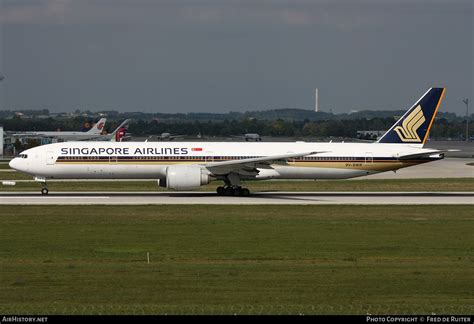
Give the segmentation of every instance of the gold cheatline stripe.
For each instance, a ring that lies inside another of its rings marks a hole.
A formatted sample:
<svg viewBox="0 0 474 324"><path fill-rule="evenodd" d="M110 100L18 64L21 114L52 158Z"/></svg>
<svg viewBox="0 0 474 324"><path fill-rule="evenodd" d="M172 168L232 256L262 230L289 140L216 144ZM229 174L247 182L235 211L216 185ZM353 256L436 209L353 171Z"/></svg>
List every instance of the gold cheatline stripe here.
<svg viewBox="0 0 474 324"><path fill-rule="evenodd" d="M307 161L311 163L298 162L286 165L292 167L306 167L329 168L346 169L369 170L386 171L398 168L424 163L428 161L375 161L372 163L349 163L341 161L339 162L335 162L321 161L323 162ZM91 163L83 162L57 162L57 164L84 165L148 165L152 166L155 165L164 165L187 164L195 164L195 162L177 162L173 163L169 161L165 162L137 162L122 162L118 163L100 162ZM350 164L352 165L345 165Z"/></svg>

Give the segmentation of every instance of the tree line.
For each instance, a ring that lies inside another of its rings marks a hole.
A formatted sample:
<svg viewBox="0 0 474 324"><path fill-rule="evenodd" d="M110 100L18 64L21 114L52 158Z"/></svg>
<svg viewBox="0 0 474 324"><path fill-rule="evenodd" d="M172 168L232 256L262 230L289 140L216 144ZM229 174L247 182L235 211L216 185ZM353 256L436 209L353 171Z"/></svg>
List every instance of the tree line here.
<svg viewBox="0 0 474 324"><path fill-rule="evenodd" d="M356 138L357 132L362 130L371 131L377 130L382 132L392 126L395 121L393 117L387 118L333 120L312 121L308 120L295 121L279 119L272 120L244 119L240 120L206 121L177 121L143 120L132 121L127 131L133 136L147 136L156 135L167 132L173 134L190 136L217 137L225 137L249 133L257 133L263 136L286 137L333 137ZM52 118L42 119L24 119L20 118L0 119L0 125L7 131L16 131L79 130L85 130L93 125L93 121L81 117L69 119L56 119ZM446 138L463 139L465 134L466 124L463 120L450 120L443 118L437 118L430 133L431 139L442 139ZM107 132L112 132L123 120L108 121L106 125ZM471 119L469 128L474 134L474 123Z"/></svg>

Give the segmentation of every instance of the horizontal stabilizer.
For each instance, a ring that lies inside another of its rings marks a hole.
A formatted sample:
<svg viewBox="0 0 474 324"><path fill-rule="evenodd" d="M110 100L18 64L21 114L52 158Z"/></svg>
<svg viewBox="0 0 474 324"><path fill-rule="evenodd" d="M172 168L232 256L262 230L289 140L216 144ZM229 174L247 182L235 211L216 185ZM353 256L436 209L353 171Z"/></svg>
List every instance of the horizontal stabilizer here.
<svg viewBox="0 0 474 324"><path fill-rule="evenodd" d="M440 154L440 155L445 153L448 152L457 152L461 150L453 149L450 149L446 150L438 150L428 151L420 153L411 154L399 156L396 157L400 160L407 160L414 159L418 158L429 157L433 155Z"/></svg>

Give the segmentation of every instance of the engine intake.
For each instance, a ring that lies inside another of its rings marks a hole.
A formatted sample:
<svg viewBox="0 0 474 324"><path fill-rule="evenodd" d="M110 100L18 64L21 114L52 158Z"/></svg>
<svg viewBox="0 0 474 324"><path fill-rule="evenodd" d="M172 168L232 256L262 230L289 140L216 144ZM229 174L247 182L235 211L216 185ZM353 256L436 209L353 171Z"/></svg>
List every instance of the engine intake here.
<svg viewBox="0 0 474 324"><path fill-rule="evenodd" d="M208 172L204 168L197 166L176 165L167 167L166 174L166 187L170 189L179 190L189 190L198 189L202 185L208 184L210 181L210 177Z"/></svg>

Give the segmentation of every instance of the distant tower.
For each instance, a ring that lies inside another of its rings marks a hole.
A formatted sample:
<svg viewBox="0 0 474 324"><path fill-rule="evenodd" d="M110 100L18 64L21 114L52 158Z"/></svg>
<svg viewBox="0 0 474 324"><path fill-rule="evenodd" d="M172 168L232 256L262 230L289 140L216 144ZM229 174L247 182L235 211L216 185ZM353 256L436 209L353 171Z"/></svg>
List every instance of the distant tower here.
<svg viewBox="0 0 474 324"><path fill-rule="evenodd" d="M319 112L319 101L318 92L318 88L316 88L315 91L315 112Z"/></svg>
<svg viewBox="0 0 474 324"><path fill-rule="evenodd" d="M0 156L3 156L3 152L4 140L4 133L3 128L4 127L0 126Z"/></svg>

